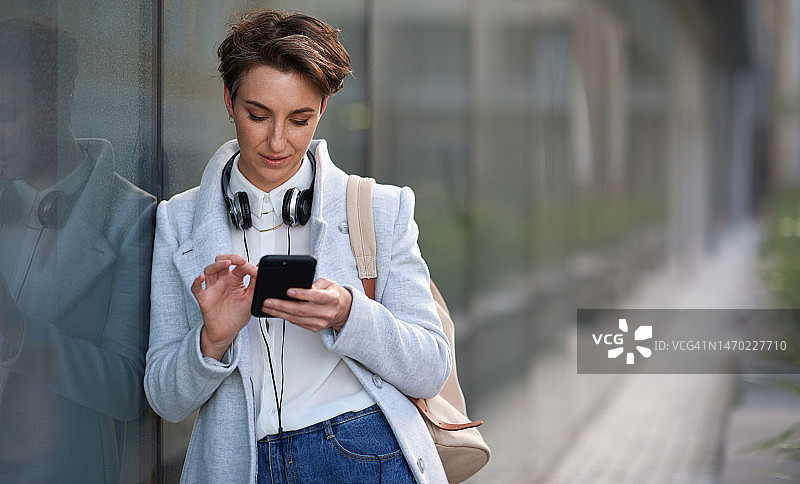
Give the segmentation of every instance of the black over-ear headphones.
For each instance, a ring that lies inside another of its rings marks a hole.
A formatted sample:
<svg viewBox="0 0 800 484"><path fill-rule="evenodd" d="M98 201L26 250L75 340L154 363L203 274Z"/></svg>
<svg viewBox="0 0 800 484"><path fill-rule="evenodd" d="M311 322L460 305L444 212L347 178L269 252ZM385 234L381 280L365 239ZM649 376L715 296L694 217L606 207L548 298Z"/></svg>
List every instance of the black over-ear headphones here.
<svg viewBox="0 0 800 484"><path fill-rule="evenodd" d="M288 226L305 225L310 219L315 180L316 161L311 151L306 151L312 168L312 181L309 189L303 190L293 187L287 190L283 198L281 216L284 223ZM233 225L240 230L245 230L252 227L251 212L247 192L237 192L232 199L227 194L234 161L241 151L237 151L227 162L223 170L221 182L223 196Z"/></svg>
<svg viewBox="0 0 800 484"><path fill-rule="evenodd" d="M37 218L43 228L49 228L60 229L64 227L73 209L87 185L90 176L87 176L76 193L68 193L58 190L49 191L37 205ZM0 172L0 224L13 223L22 219L22 203L20 195L10 179ZM86 157L92 156L84 146L78 145Z"/></svg>
<svg viewBox="0 0 800 484"><path fill-rule="evenodd" d="M39 203L37 207L37 218L43 228L63 228L82 191L72 194L67 194L61 191L55 190L46 194ZM5 224L19 221L22 217L22 207L19 193L12 184L8 184L0 193L0 223Z"/></svg>
<svg viewBox="0 0 800 484"><path fill-rule="evenodd" d="M63 228L70 214L80 195L80 192L72 194L68 194L56 190L48 193L43 197L38 206L37 211L37 218L44 228Z"/></svg>

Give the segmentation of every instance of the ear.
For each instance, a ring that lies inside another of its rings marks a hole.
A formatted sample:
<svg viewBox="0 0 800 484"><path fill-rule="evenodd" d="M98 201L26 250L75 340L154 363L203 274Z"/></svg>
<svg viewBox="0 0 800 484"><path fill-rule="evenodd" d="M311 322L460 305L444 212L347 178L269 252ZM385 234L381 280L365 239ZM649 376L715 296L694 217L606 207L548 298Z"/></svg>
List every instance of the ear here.
<svg viewBox="0 0 800 484"><path fill-rule="evenodd" d="M327 102L328 98L327 97L323 97L321 104L320 112L320 116L323 114L327 106Z"/></svg>
<svg viewBox="0 0 800 484"><path fill-rule="evenodd" d="M230 117L233 117L234 113L230 93L227 87L228 86L224 86L224 100L226 107L227 110Z"/></svg>

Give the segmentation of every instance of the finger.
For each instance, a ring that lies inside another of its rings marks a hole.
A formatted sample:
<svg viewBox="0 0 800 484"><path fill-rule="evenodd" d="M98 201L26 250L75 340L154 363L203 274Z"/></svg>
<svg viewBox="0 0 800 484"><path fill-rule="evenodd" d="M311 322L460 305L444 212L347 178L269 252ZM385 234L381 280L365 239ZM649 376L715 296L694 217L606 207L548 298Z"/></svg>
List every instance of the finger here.
<svg viewBox="0 0 800 484"><path fill-rule="evenodd" d="M234 266L231 260L223 260L210 264L207 268L211 272L206 272L207 276L211 275L218 278L226 277L230 274L231 270Z"/></svg>
<svg viewBox="0 0 800 484"><path fill-rule="evenodd" d="M206 288L215 285L218 280L226 275L231 262L226 260L213 263L206 267L203 272L205 276Z"/></svg>
<svg viewBox="0 0 800 484"><path fill-rule="evenodd" d="M276 314L276 317L280 317L296 323L301 320L306 320L317 323L323 322L326 328L336 315L336 306L332 305L321 305L305 302L300 302L275 299L268 299L264 301L262 310L267 313Z"/></svg>
<svg viewBox="0 0 800 484"><path fill-rule="evenodd" d="M289 288L286 293L290 298L296 299L301 301L312 302L311 298L313 297L312 290L303 288Z"/></svg>
<svg viewBox="0 0 800 484"><path fill-rule="evenodd" d="M217 276L224 272L222 271L227 271L231 264L231 260L221 260L213 263L209 265L204 269L204 273L206 277Z"/></svg>
<svg viewBox="0 0 800 484"><path fill-rule="evenodd" d="M296 324L299 319L298 315L283 309L280 309L272 305L267 301L271 300L265 300L262 307L262 311L266 314L271 317L282 319Z"/></svg>
<svg viewBox="0 0 800 484"><path fill-rule="evenodd" d="M328 288L324 289L320 289L316 288L312 289L296 288L290 288L287 292L288 296L298 300L308 302L319 305L336 304L337 301L336 292Z"/></svg>
<svg viewBox="0 0 800 484"><path fill-rule="evenodd" d="M299 316L293 313L279 310L274 308L264 308L264 312L268 314L269 316L285 320L299 327L315 332L317 332L329 326L324 319L312 316L310 317Z"/></svg>
<svg viewBox="0 0 800 484"><path fill-rule="evenodd" d="M248 263L247 259L238 254L223 254L216 256L215 261L229 260L234 265L243 265Z"/></svg>
<svg viewBox="0 0 800 484"><path fill-rule="evenodd" d="M205 274L201 274L194 280L191 286L191 291L196 298L198 298L202 292L203 288L202 289L202 284L205 279Z"/></svg>
<svg viewBox="0 0 800 484"><path fill-rule="evenodd" d="M248 298L253 299L254 299L255 295L256 279L256 274L251 274L249 280L245 289L245 292Z"/></svg>
<svg viewBox="0 0 800 484"><path fill-rule="evenodd" d="M305 317L311 315L308 309L304 307L310 304L306 302L288 301L289 300L276 299L270 298L272 299L266 299L262 304L264 312L279 312L284 315Z"/></svg>
<svg viewBox="0 0 800 484"><path fill-rule="evenodd" d="M243 264L235 266L231 273L238 277L242 279L248 275L254 278L257 276L257 267L247 262Z"/></svg>

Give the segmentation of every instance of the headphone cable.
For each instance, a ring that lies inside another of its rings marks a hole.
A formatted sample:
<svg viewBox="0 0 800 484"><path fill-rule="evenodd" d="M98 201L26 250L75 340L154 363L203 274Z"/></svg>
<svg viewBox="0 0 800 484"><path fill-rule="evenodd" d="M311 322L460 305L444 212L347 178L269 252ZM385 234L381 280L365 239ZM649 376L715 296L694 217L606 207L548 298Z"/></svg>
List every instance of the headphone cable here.
<svg viewBox="0 0 800 484"><path fill-rule="evenodd" d="M274 393L278 420L278 446L282 465L285 477L288 481L288 472L285 454L283 451L283 437L282 414L282 409L285 385L285 358L286 320L282 319L282 333L280 359L281 367L281 388L280 393L278 393L273 363L272 362L270 347L264 332L264 326L261 322L261 318L259 318L259 328L266 347ZM291 245L290 228L287 226L287 238L288 246L287 255L291 255Z"/></svg>
<svg viewBox="0 0 800 484"><path fill-rule="evenodd" d="M259 329L266 348L275 399L278 419L278 430L279 440L278 445L281 456L281 460L285 475L288 475L285 460L283 457L282 444L283 435L282 420L282 406L284 390L285 374L283 369L284 361L284 355L286 328L286 320L283 321L281 348L281 385L280 400L278 394L270 347L264 331L265 322L259 316ZM246 235L246 230L243 230L243 239L246 256L248 262L250 261Z"/></svg>

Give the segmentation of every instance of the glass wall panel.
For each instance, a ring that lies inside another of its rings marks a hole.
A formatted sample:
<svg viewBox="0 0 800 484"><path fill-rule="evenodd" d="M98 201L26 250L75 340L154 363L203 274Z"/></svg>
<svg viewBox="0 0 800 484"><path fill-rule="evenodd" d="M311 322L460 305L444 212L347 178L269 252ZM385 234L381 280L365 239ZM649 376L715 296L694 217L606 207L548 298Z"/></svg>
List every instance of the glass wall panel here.
<svg viewBox="0 0 800 484"><path fill-rule="evenodd" d="M372 100L374 123L372 157L377 179L384 183L412 186L417 197L416 218L420 228L420 245L433 277L441 287L449 305L457 311L463 308L468 297L470 257L468 246L472 222L470 212L474 200L469 133L469 42L466 3L461 1L415 2L376 2L371 20Z"/></svg>
<svg viewBox="0 0 800 484"><path fill-rule="evenodd" d="M573 53L568 18L561 16L545 16L533 8L492 9L487 2L485 12L480 12L476 20L480 54L475 56L477 134L475 138L478 169L478 196L482 202L477 214L476 234L481 278L477 280L477 289L490 297L493 290L506 291L508 283L517 286L516 276L530 272L535 263L541 265L563 259L567 247L563 240L553 239L563 235L558 220L548 217L548 211L565 209L572 193L571 118Z"/></svg>
<svg viewBox="0 0 800 484"><path fill-rule="evenodd" d="M150 480L155 468L155 420L147 407L142 385L148 330L150 269L155 200L152 194L156 160L155 110L157 99L154 2L132 1L5 1L0 16L0 242L0 478L5 482L140 482Z"/></svg>

